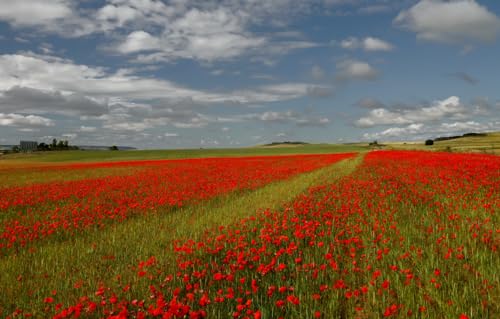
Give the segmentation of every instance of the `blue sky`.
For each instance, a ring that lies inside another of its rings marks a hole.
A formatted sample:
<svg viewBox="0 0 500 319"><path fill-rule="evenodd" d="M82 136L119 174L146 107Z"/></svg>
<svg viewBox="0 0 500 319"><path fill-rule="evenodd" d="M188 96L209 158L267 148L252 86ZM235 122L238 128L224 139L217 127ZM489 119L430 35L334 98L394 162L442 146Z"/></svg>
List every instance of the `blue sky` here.
<svg viewBox="0 0 500 319"><path fill-rule="evenodd" d="M233 147L288 140L329 143L379 140L416 140L463 133L500 130L499 62L500 6L499 1L445 0L399 1L389 0L31 0L0 0L0 144L15 144L21 139L47 141L53 138L69 140L71 144L102 145L125 145L143 148Z"/></svg>

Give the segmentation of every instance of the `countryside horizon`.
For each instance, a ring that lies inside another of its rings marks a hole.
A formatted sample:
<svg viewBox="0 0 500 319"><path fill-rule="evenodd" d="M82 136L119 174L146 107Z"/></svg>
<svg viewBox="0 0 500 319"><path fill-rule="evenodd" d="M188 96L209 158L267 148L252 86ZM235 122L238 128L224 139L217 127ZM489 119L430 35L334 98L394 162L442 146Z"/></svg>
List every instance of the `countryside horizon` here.
<svg viewBox="0 0 500 319"><path fill-rule="evenodd" d="M0 318L81 319L337 319L404 318L499 319L500 315L500 110L498 59L500 55L500 1L465 0L0 0Z"/></svg>

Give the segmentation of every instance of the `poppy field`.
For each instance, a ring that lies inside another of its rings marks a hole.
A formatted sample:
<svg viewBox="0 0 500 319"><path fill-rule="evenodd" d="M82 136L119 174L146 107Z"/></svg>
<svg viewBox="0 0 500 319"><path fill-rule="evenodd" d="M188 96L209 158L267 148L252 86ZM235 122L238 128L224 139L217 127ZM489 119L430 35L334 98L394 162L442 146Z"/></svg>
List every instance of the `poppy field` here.
<svg viewBox="0 0 500 319"><path fill-rule="evenodd" d="M0 316L9 318L413 318L498 318L500 314L500 263L498 248L500 241L500 157L492 155L407 151L374 151L367 153L213 158L73 164L34 168L28 182L0 184L0 287ZM59 176L51 175L47 170L65 171ZM52 176L45 183L42 176Z"/></svg>

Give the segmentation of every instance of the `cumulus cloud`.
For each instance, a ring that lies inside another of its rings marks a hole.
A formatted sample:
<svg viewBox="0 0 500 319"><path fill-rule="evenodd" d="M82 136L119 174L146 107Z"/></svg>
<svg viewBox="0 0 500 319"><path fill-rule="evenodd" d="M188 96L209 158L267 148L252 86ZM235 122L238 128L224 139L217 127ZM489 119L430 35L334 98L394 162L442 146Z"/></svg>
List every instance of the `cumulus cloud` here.
<svg viewBox="0 0 500 319"><path fill-rule="evenodd" d="M38 32L53 33L67 37L79 37L95 33L101 33L115 40L125 34L119 42L109 47L121 54L131 54L142 53L134 60L138 62L150 63L180 59L193 59L201 61L212 61L228 59L243 55L280 55L295 50L313 47L317 44L302 40L285 39L281 36L272 34L264 35L252 32L252 26L264 24L284 25L296 15L306 14L314 4L310 0L250 1L230 0L218 1L209 1L189 0L181 2L174 1L166 3L159 0L109 0L102 6L95 9L81 6L80 1L70 0L56 0L47 2L42 0L18 0L0 3L0 21L5 21L14 27L30 27ZM153 53L145 53L145 51L156 51ZM260 61L266 60L261 56Z"/></svg>
<svg viewBox="0 0 500 319"><path fill-rule="evenodd" d="M66 37L79 37L97 33L103 34L111 40L108 49L120 54L136 55L133 61L143 63L169 62L179 59L192 59L202 62L210 62L230 59L242 56L254 56L252 60L267 63L273 60L268 57L282 55L292 51L314 47L319 45L296 36L300 32L278 33L253 32L254 26L269 25L276 27L286 25L297 16L311 12L315 5L321 4L322 0L286 0L274 1L256 0L252 1L234 0L193 0L164 2L160 0L108 0L101 7L93 8L81 5L81 1L71 0L17 0L0 3L0 21L5 21L15 28L31 28L37 32L55 34Z"/></svg>
<svg viewBox="0 0 500 319"><path fill-rule="evenodd" d="M268 111L258 114L252 114L244 115L238 118L249 120L255 120L272 123L289 124L295 124L299 126L324 126L330 124L330 120L328 118L319 116L315 116L311 114L292 111L285 111L281 112L273 111Z"/></svg>
<svg viewBox="0 0 500 319"><path fill-rule="evenodd" d="M434 121L440 120L444 118L464 118L468 111L464 105L460 103L460 99L454 95L446 99L435 101L431 105L414 109L400 110L396 110L392 111L384 108L378 108L369 112L367 116L360 118L354 124L359 127L370 127L382 125L405 124Z"/></svg>
<svg viewBox="0 0 500 319"><path fill-rule="evenodd" d="M124 42L118 46L116 50L121 53L125 53L125 54L138 52L142 51L146 51L155 50L160 48L160 40L147 32L143 31L134 31L128 35Z"/></svg>
<svg viewBox="0 0 500 319"><path fill-rule="evenodd" d="M68 115L100 115L107 112L107 106L82 95L77 93L72 93L64 95L57 91L44 91L25 87L15 86L1 93L0 98L0 111L7 112L18 112L35 114L56 113Z"/></svg>
<svg viewBox="0 0 500 319"><path fill-rule="evenodd" d="M184 87L170 81L134 75L132 70L121 70L111 73L107 72L102 68L76 64L71 61L54 57L22 54L0 55L0 91L3 95L3 99L21 99L27 108L34 107L33 103L39 98L57 103L50 109L60 111L64 103L70 103L75 110L81 110L81 114L98 113L103 109L101 104L113 98L118 98L125 101L157 99L167 101L171 104L191 102L204 104L223 103L258 103L273 102L293 99L310 94L313 90L323 88L323 86L304 83L285 83L258 87L254 89L225 92L208 92ZM52 92L63 92L63 94Z"/></svg>
<svg viewBox="0 0 500 319"><path fill-rule="evenodd" d="M498 17L484 6L479 4L474 0L457 0L453 1L431 0L422 0L407 10L403 10L394 20L395 24L416 33L418 39L435 42L453 44L470 45L480 43L491 43L495 40L500 29L500 21Z"/></svg>
<svg viewBox="0 0 500 319"><path fill-rule="evenodd" d="M366 133L362 136L366 139L374 139L387 138L396 137L400 138L405 137L409 135L413 135L422 133L422 129L424 128L424 124L420 123L412 124L405 127L392 127L385 130L381 132L375 133Z"/></svg>
<svg viewBox="0 0 500 319"><path fill-rule="evenodd" d="M346 80L374 80L378 77L379 73L377 70L368 63L363 61L348 59L340 62L336 65L338 73L337 76L337 80L345 81Z"/></svg>
<svg viewBox="0 0 500 319"><path fill-rule="evenodd" d="M48 118L43 117L35 115L26 115L11 113L8 114L0 113L0 126L12 126L16 127L20 126L25 128L28 127L47 127L55 125L54 121Z"/></svg>
<svg viewBox="0 0 500 319"><path fill-rule="evenodd" d="M161 60L168 61L180 58L210 61L235 57L261 46L266 42L265 38L251 34L246 29L246 21L243 16L237 15L223 7L212 10L201 10L197 8L192 8L178 17L172 19L161 34L155 37L143 31L136 31L128 35L127 39L118 47L118 51L124 53L131 53L155 49L158 53L147 55L141 55L139 62L157 61Z"/></svg>
<svg viewBox="0 0 500 319"><path fill-rule="evenodd" d="M422 139L431 138L444 135L451 135L462 134L472 132L484 132L497 130L498 126L500 122L495 122L481 123L474 121L467 121L463 122L454 122L448 123L446 122L438 124L429 124L417 123L402 127L391 127L380 132L370 133L363 133L363 139L367 140L380 139L394 140L417 139Z"/></svg>
<svg viewBox="0 0 500 319"><path fill-rule="evenodd" d="M372 37L367 37L363 39L358 38L354 37L350 37L345 39L340 42L340 46L345 49L353 50L356 49L362 49L366 51L389 51L393 50L394 46L388 42L378 38Z"/></svg>
<svg viewBox="0 0 500 319"><path fill-rule="evenodd" d="M89 133L96 132L97 130L97 128L92 126L80 126L79 131L85 133Z"/></svg>
<svg viewBox="0 0 500 319"><path fill-rule="evenodd" d="M0 19L8 22L14 26L18 26L22 27L31 26L46 25L71 16L72 14L72 8L71 1L67 0L54 0L50 1L42 0L17 0L13 1L4 1L0 2Z"/></svg>
<svg viewBox="0 0 500 319"><path fill-rule="evenodd" d="M124 69L111 72L102 68L76 64L70 60L30 53L22 54L0 55L0 111L3 115L2 126L14 126L27 129L33 126L55 126L51 115L78 116L81 121L73 130L81 141L87 136L108 136L127 135L131 132L144 133L149 130L167 126L182 128L202 128L216 123L259 120L269 123L279 122L302 126L321 126L330 123L327 118L311 116L310 114L276 114L274 121L271 114L248 117L244 116L222 117L200 113L199 109L208 112L206 106L217 105L251 105L290 100L306 96L325 96L330 94L331 87L316 84L300 83L275 83L242 90L226 91L207 91L188 88L166 80L140 76L130 69ZM58 135L63 134L55 129L54 134Z"/></svg>

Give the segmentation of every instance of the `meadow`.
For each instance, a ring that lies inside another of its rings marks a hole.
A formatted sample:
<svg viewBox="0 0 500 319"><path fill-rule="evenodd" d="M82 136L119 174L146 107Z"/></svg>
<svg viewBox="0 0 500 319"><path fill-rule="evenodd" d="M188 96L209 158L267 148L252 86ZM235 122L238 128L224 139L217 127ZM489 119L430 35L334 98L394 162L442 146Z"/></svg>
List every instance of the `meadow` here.
<svg viewBox="0 0 500 319"><path fill-rule="evenodd" d="M500 316L499 246L500 178L500 157L494 155L398 150L369 150L363 145L308 145L299 147L210 150L96 152L58 152L9 157L0 162L0 317L11 318L442 318L496 318Z"/></svg>

